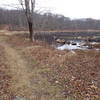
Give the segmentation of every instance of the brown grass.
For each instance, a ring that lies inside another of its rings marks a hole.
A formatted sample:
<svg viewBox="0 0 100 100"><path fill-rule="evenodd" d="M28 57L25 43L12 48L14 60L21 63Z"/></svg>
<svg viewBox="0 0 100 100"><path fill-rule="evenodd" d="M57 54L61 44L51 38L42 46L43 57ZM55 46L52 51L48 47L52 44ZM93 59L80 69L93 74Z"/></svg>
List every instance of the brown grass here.
<svg viewBox="0 0 100 100"><path fill-rule="evenodd" d="M99 98L100 84L100 61L100 52L98 51L91 51L93 50L85 51L79 51L79 50L74 54L71 52L62 51L54 50L42 47L38 47L36 48L30 49L27 51L26 49L24 52L38 62L38 66L45 68L46 67L52 69L48 72L44 72L40 73L45 77L45 76L48 77L48 81L55 85L59 85L62 89L62 93L64 93L65 97L69 95L71 95L75 97L84 97L84 98L88 96L91 97L95 97L95 96Z"/></svg>
<svg viewBox="0 0 100 100"><path fill-rule="evenodd" d="M4 52L4 49L1 45L0 48L0 100L7 100L11 99L12 94L10 90L9 91L11 84L10 85L12 77L9 72L9 67L5 61L6 59Z"/></svg>
<svg viewBox="0 0 100 100"><path fill-rule="evenodd" d="M27 64L24 66L28 65L28 67L27 69L30 75L28 76L28 80L25 81L30 81L30 87L32 88L21 87L19 92L15 91L16 94L21 96L25 95L24 96L30 100L77 100L89 100L89 98L93 100L99 100L100 96L100 51L92 50L87 50L83 51L79 50L76 50L75 53L70 51L62 51L56 50L52 48L46 44L42 42L36 42L32 43L27 39L25 35L14 35L10 36L7 36L9 37L5 40L4 38L4 41L9 44L11 49L12 48L18 53L14 53L17 55L18 54L17 58L23 59ZM27 76L28 74L23 73L22 76L24 75ZM10 51L10 56L11 54L13 58L14 57L11 52ZM16 57L11 60L15 61ZM19 84L16 84L16 87L19 86L20 82ZM6 61L5 57L2 61ZM3 55L2 54L0 58L2 58ZM21 70L20 67L19 65L19 70ZM16 61L19 62L19 61L20 60ZM16 79L18 78L17 76Z"/></svg>

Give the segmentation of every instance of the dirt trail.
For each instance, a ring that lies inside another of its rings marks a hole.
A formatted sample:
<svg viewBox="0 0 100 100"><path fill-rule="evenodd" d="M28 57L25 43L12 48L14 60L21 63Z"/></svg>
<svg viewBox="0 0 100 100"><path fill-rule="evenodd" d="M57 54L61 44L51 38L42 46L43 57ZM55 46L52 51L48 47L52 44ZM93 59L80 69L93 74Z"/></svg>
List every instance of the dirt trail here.
<svg viewBox="0 0 100 100"><path fill-rule="evenodd" d="M7 59L7 62L10 68L10 73L11 73L13 77L11 88L12 92L14 92L14 95L20 96L24 96L25 93L22 92L26 92L28 93L31 87L30 83L29 72L29 66L28 62L24 59L23 58L21 54L20 55L19 51L14 48L9 44L7 43L4 37L3 35L3 37L1 36L2 39L0 39L1 41L0 40L0 45L4 47L4 51Z"/></svg>
<svg viewBox="0 0 100 100"><path fill-rule="evenodd" d="M5 52L6 52L9 65L10 65L11 71L13 75L16 80L16 82L13 88L17 88L13 90L15 90L19 88L19 89L23 87L24 86L28 86L26 87L30 86L30 84L28 74L28 67L26 61L24 61L18 53L18 51L14 49L7 45L5 47ZM19 87L14 87L17 86L18 86ZM17 82L17 85L16 84Z"/></svg>
<svg viewBox="0 0 100 100"><path fill-rule="evenodd" d="M10 86L10 90L13 94L15 99L16 95L18 97L24 98L23 97L27 100L61 100L61 97L63 97L58 94L60 94L59 90L60 91L56 86L53 86L49 83L51 82L48 82L47 78L46 78L41 75L41 72L45 72L49 70L48 68L42 69L44 68L37 66L39 67L33 68L32 62L34 63L34 61L32 61L31 63L27 61L27 57L26 59L22 52L23 48L24 49L28 47L20 48L20 49L15 46L17 45L13 46L11 41L9 44L6 40L7 40L7 37L8 39L7 35L2 35L4 36L0 36L0 45L4 47L5 57L6 55L7 61L6 59L7 64L9 67L10 72L9 72L13 78L12 77L12 82L10 83L11 87Z"/></svg>

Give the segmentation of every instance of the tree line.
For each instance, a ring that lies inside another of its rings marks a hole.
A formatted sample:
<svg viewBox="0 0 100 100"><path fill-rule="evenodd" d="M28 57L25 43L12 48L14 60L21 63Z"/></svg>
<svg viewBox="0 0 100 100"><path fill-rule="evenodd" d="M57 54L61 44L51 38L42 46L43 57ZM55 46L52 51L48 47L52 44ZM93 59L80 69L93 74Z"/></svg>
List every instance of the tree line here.
<svg viewBox="0 0 100 100"><path fill-rule="evenodd" d="M76 19L72 20L68 17L66 17L62 15L55 14L49 13L40 14L40 13L35 12L33 13L34 19L33 18L34 22L33 20L34 23L33 24L34 30L80 30L78 29L82 30L86 30L91 29L96 30L100 30L100 20L92 19L93 18L81 19ZM26 28L28 27L27 22L26 16L24 14L23 10L14 10L0 9L0 25L9 25L11 29L16 29L16 27L20 29L21 28Z"/></svg>

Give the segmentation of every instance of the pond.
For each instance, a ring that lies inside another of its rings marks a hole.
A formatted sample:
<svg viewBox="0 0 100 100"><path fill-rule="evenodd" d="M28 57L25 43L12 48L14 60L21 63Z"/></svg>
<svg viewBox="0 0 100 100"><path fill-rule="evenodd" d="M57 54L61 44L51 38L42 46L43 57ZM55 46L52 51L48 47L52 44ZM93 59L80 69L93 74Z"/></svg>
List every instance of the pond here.
<svg viewBox="0 0 100 100"><path fill-rule="evenodd" d="M65 43L64 45L60 45L56 46L56 49L61 50L78 50L76 49L83 50L93 49L96 50L100 50L100 43L96 42L90 42L88 43L84 41L70 41L70 44Z"/></svg>
<svg viewBox="0 0 100 100"><path fill-rule="evenodd" d="M74 44L66 44L59 46L55 47L59 50L76 50L77 49L84 50L88 49L88 46L83 46L83 42L77 42L73 45Z"/></svg>

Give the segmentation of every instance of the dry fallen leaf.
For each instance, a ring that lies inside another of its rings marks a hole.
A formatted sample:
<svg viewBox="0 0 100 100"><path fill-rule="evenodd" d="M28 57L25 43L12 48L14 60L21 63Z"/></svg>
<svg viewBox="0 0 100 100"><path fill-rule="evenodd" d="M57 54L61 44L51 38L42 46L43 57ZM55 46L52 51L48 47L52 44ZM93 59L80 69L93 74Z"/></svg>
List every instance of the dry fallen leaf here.
<svg viewBox="0 0 100 100"><path fill-rule="evenodd" d="M99 88L98 87L97 88L94 84L90 86L91 88L95 89Z"/></svg>

